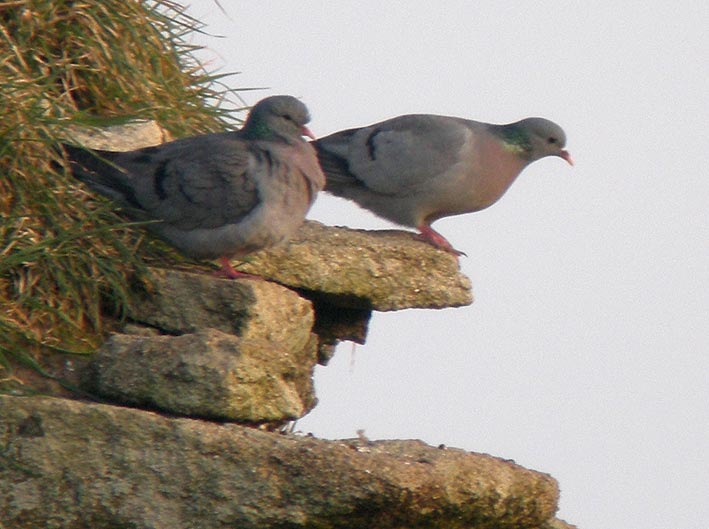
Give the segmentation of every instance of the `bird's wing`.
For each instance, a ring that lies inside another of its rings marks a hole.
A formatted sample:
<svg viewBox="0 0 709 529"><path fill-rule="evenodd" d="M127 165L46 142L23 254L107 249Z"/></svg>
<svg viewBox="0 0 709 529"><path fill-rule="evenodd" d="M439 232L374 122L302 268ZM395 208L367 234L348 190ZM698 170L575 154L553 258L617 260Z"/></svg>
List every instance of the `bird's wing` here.
<svg viewBox="0 0 709 529"><path fill-rule="evenodd" d="M323 169L327 176L326 189L337 193L338 188L349 186L360 186L382 195L403 196L419 192L435 183L435 178L444 178L462 162L461 155L470 152L469 143L475 141L475 131L466 120L442 116L428 115L406 115L366 127L339 132L316 141L316 146Z"/></svg>
<svg viewBox="0 0 709 529"><path fill-rule="evenodd" d="M197 229L209 229L240 221L259 205L258 180L268 172L270 161L251 148L249 143L230 133L194 137L157 146L122 153L96 152L84 152L78 161L76 151L69 155L81 169L73 171L91 187L133 210L139 210L148 218L162 220L182 230Z"/></svg>

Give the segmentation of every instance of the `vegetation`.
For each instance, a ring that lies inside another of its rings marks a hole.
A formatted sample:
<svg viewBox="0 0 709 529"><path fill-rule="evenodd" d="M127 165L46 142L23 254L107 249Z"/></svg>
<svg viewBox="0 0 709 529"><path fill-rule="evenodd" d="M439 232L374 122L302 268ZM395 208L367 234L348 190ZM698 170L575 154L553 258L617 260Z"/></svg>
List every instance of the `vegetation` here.
<svg viewBox="0 0 709 529"><path fill-rule="evenodd" d="M114 212L112 204L96 197L66 173L57 145L70 125L99 125L139 118L155 120L175 137L224 129L234 123L228 107L234 93L222 84L222 76L210 74L193 55L198 48L188 43L187 35L202 29L200 23L186 14L183 7L167 0L19 0L0 2L0 381L17 391L16 367L25 366L51 377L45 362L54 352L81 354L95 349L111 320L105 314L121 317L131 296L129 285L145 277L147 263L158 263L178 258L172 250L145 235Z"/></svg>

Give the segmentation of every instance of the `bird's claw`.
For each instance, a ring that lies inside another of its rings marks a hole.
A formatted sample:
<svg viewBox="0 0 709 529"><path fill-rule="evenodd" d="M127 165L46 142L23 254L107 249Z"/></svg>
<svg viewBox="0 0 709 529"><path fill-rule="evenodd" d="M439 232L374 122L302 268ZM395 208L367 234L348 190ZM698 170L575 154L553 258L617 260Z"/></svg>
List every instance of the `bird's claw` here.
<svg viewBox="0 0 709 529"><path fill-rule="evenodd" d="M454 248L447 239L434 230L429 226L424 225L419 227L420 234L417 235L417 238L422 241L426 242L439 249L457 256L463 256L467 257L467 254Z"/></svg>
<svg viewBox="0 0 709 529"><path fill-rule="evenodd" d="M256 279L261 280L261 277L246 273L235 270L231 265L228 258L224 257L219 259L221 266L220 270L215 271L213 275L216 277L227 279Z"/></svg>

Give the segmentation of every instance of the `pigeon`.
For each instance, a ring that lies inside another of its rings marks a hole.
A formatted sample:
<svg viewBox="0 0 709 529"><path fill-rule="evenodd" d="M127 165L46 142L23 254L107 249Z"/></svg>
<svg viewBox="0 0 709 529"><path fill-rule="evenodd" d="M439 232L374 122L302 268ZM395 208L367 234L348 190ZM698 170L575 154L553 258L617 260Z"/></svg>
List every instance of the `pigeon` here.
<svg viewBox="0 0 709 529"><path fill-rule="evenodd" d="M125 152L114 152L64 145L73 175L85 183L93 190L114 200L134 219L156 221L146 224L146 228L187 256L199 259L218 259L222 267L216 275L232 279L249 276L233 269L230 260L283 242L290 238L302 223L317 194L324 186L325 178L320 168L314 148L302 136L315 137L306 126L310 118L306 106L295 97L280 95L266 98L257 103L250 112L242 130L208 134L181 139L156 146Z"/></svg>
<svg viewBox="0 0 709 529"><path fill-rule="evenodd" d="M546 119L535 117L504 125L491 124L454 117L424 114L399 116L373 125L336 132L313 142L326 177L325 192L350 200L384 218L400 225L419 229L419 238L438 248L457 255L464 255L431 227L432 222L445 217L479 211L492 205L503 195L523 169L532 162L548 156L558 156L573 166L573 160L565 149L566 137L560 126Z"/></svg>

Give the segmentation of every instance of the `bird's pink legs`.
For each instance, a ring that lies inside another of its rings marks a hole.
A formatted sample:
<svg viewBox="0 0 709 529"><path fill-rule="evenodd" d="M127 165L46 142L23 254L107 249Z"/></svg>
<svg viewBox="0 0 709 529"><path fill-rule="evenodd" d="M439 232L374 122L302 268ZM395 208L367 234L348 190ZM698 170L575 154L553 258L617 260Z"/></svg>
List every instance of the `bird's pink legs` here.
<svg viewBox="0 0 709 529"><path fill-rule="evenodd" d="M249 274L242 272L237 271L231 266L229 257L220 257L218 260L221 265L220 269L214 272L214 276L229 279L237 279L241 278L256 279L263 279L259 277Z"/></svg>
<svg viewBox="0 0 709 529"><path fill-rule="evenodd" d="M455 249L446 238L434 230L427 224L423 224L417 227L420 232L419 239L427 242L437 248L452 254L459 256L468 256L463 252Z"/></svg>

